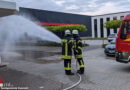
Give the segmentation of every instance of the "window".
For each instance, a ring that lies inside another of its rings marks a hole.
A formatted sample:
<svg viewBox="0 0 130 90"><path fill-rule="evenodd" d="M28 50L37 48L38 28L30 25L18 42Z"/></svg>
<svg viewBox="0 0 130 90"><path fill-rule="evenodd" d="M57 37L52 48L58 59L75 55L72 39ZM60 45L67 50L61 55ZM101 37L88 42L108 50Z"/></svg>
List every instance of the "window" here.
<svg viewBox="0 0 130 90"><path fill-rule="evenodd" d="M130 20L128 23L128 34L130 34Z"/></svg>
<svg viewBox="0 0 130 90"><path fill-rule="evenodd" d="M117 17L115 16L114 15L113 20L117 20Z"/></svg>
<svg viewBox="0 0 130 90"><path fill-rule="evenodd" d="M122 26L121 33L123 34L127 34L127 22L124 22Z"/></svg>
<svg viewBox="0 0 130 90"><path fill-rule="evenodd" d="M110 29L107 29L107 36L111 35L110 34ZM107 19L106 17L106 21L110 21L110 20L109 16Z"/></svg>
<svg viewBox="0 0 130 90"><path fill-rule="evenodd" d="M95 37L97 37L97 19L94 19L94 25Z"/></svg>
<svg viewBox="0 0 130 90"><path fill-rule="evenodd" d="M100 21L100 27L101 33L101 37L104 37L104 27L103 22L103 18L101 18Z"/></svg>
<svg viewBox="0 0 130 90"><path fill-rule="evenodd" d="M117 33L117 28L115 28L114 31L114 33Z"/></svg>
<svg viewBox="0 0 130 90"><path fill-rule="evenodd" d="M120 16L120 20L123 20L124 18L124 16Z"/></svg>
<svg viewBox="0 0 130 90"><path fill-rule="evenodd" d="M121 29L120 38L121 39L126 39L127 35L128 22L123 22Z"/></svg>
<svg viewBox="0 0 130 90"><path fill-rule="evenodd" d="M117 20L117 17L115 16L114 15L113 20ZM117 33L117 28L115 28L114 31L114 33Z"/></svg>
<svg viewBox="0 0 130 90"><path fill-rule="evenodd" d="M105 19L108 21L110 21L110 18Z"/></svg>
<svg viewBox="0 0 130 90"><path fill-rule="evenodd" d="M121 34L127 34L125 35L130 34L130 21L128 22L124 22L122 25Z"/></svg>

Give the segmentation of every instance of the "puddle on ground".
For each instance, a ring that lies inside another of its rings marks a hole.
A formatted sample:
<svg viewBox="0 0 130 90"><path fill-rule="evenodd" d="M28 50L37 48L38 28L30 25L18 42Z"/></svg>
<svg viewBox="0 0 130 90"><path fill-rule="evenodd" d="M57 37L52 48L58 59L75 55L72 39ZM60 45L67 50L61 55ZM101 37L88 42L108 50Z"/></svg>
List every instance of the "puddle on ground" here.
<svg viewBox="0 0 130 90"><path fill-rule="evenodd" d="M62 60L45 60L37 59L32 61L34 61L34 62L42 64L51 63L58 63L64 60L60 59Z"/></svg>
<svg viewBox="0 0 130 90"><path fill-rule="evenodd" d="M57 63L62 61L61 57L60 59L58 58L62 56L60 56L61 54L61 52L52 52L38 51L24 50L20 50L18 51L13 52L15 51L8 52L8 56L7 54L6 56L7 53L3 54L0 55L3 55L2 58L8 60L8 59L12 60L10 59L14 60L13 59L17 60L21 60L26 61L33 62L41 64L52 63ZM46 57L46 59L43 58ZM48 59L52 58L51 59L51 60Z"/></svg>

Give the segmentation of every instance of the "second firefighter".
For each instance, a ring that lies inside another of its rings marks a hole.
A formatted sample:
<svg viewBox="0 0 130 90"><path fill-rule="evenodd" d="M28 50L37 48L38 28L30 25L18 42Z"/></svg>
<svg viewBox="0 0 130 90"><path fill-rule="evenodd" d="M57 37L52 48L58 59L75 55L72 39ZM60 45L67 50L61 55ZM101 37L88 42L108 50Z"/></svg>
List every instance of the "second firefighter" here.
<svg viewBox="0 0 130 90"><path fill-rule="evenodd" d="M84 66L83 55L82 42L82 41L79 36L78 31L79 30L73 30L72 32L74 40L73 45L74 54L76 59L77 59L80 66L80 68L77 72L77 73L82 74L84 74Z"/></svg>

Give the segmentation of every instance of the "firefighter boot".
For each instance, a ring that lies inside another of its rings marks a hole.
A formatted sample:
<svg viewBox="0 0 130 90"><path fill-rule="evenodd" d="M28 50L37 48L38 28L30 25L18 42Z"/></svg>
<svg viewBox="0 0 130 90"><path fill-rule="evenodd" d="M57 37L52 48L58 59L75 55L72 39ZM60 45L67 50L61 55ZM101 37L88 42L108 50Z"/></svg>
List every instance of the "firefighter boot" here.
<svg viewBox="0 0 130 90"><path fill-rule="evenodd" d="M77 73L82 74L84 74L84 68L80 68L80 70L77 70Z"/></svg>
<svg viewBox="0 0 130 90"><path fill-rule="evenodd" d="M75 74L70 71L70 70L66 70L65 73L67 75L73 75Z"/></svg>

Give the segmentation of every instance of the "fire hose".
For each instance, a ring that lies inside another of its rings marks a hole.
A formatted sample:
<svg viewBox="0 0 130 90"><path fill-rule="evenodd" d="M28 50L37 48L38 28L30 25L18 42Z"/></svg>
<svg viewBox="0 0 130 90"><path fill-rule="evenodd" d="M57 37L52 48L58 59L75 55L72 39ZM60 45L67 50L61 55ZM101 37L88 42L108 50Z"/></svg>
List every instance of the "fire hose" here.
<svg viewBox="0 0 130 90"><path fill-rule="evenodd" d="M79 77L79 81L71 86L64 89L62 90L68 90L73 88L80 84L80 83L82 80L81 75L77 73L77 74Z"/></svg>
<svg viewBox="0 0 130 90"><path fill-rule="evenodd" d="M80 74L76 73L77 74L79 78L78 82L77 82L71 86L64 89L62 90L68 90L73 88L80 84L80 83L82 80L82 78ZM76 70L78 68L77 61L76 62Z"/></svg>

